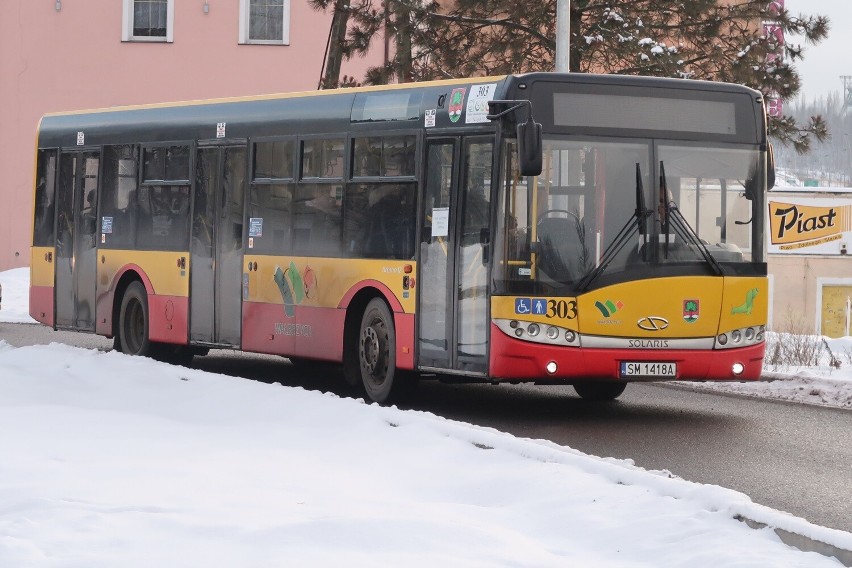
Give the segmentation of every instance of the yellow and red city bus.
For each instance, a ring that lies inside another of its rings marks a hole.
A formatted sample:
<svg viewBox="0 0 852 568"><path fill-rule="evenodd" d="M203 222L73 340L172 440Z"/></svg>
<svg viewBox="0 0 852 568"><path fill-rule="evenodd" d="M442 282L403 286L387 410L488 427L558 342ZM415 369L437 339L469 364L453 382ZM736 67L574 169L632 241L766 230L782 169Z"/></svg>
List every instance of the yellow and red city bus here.
<svg viewBox="0 0 852 568"><path fill-rule="evenodd" d="M767 295L763 212L772 171L762 96L753 90L730 84L634 77L538 73L519 75L131 107L45 115L38 132L30 302L30 314L45 325L114 337L116 348L126 353L185 361L216 347L342 364L347 381L363 385L368 399L383 402L409 389L422 375L469 381L521 381L572 385L584 399L616 399L628 382L644 380L738 380L759 378L764 354Z"/></svg>

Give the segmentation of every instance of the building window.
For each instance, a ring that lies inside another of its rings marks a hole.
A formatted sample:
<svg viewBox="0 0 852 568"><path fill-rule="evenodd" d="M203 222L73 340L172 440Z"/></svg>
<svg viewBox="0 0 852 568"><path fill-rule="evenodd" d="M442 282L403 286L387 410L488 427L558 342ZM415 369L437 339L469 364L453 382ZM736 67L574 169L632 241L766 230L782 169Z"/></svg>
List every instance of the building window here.
<svg viewBox="0 0 852 568"><path fill-rule="evenodd" d="M239 44L260 44L289 45L290 0L240 0L240 25Z"/></svg>
<svg viewBox="0 0 852 568"><path fill-rule="evenodd" d="M123 18L122 41L173 42L174 0L123 0Z"/></svg>

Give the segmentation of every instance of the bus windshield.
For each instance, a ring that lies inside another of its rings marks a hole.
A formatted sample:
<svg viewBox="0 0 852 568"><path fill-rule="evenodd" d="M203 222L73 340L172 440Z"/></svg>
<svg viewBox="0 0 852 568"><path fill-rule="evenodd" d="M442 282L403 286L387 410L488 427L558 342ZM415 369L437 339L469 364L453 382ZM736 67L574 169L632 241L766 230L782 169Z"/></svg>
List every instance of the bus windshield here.
<svg viewBox="0 0 852 568"><path fill-rule="evenodd" d="M754 214L759 158L758 147L738 144L695 144L647 139L544 139L544 168L540 177L519 178L514 162L513 142L507 142L500 188L499 239L495 251L495 279L509 290L533 293L581 291L607 283L640 278L651 268L679 274L721 274L721 264L763 262L753 257L751 243L762 221Z"/></svg>

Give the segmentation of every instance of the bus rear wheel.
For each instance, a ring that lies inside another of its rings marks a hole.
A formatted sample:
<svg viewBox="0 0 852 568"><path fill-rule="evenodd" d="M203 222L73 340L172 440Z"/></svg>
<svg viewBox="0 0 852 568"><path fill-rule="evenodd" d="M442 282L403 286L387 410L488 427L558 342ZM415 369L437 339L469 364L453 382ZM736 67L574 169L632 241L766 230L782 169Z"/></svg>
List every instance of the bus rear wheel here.
<svg viewBox="0 0 852 568"><path fill-rule="evenodd" d="M118 343L121 352L131 355L150 356L152 349L152 345L149 338L149 324L147 294L143 284L138 281L134 281L127 288L122 298L119 315L119 324Z"/></svg>
<svg viewBox="0 0 852 568"><path fill-rule="evenodd" d="M585 382L573 384L573 386L578 395L585 400L602 402L614 400L623 393L626 387L626 383L622 382Z"/></svg>
<svg viewBox="0 0 852 568"><path fill-rule="evenodd" d="M358 339L357 348L361 379L367 397L374 402L383 403L389 400L399 389L398 383L399 376L396 370L396 347L395 330L392 315L386 303L381 298L374 298L367 305L362 317Z"/></svg>

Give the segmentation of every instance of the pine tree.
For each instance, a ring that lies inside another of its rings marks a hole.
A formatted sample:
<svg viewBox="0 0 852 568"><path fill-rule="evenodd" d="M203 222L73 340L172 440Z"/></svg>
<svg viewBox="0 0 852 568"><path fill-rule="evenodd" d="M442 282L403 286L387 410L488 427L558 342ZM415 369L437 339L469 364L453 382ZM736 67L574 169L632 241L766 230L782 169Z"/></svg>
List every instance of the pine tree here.
<svg viewBox="0 0 852 568"><path fill-rule="evenodd" d="M792 15L788 10L769 10L770 0L570 0L570 69L574 72L590 72L687 78L740 83L787 101L795 97L802 87L794 65L803 55L802 47L787 40L780 44L776 35L764 33L763 21L773 21L789 36L800 36L814 44L827 37L830 22L826 16ZM383 31L396 39L396 56L384 67L368 71L366 83L382 83L391 79L420 80L553 70L555 46L556 0L457 0L448 3L431 0L387 0L375 8L369 0L352 0L350 33L341 46L348 55L365 52L376 35ZM812 116L802 125L789 115L770 120L770 135L802 152L808 149L812 138L822 141L828 135L825 123L820 116ZM783 59L772 56L783 52ZM323 0L310 0L317 5Z"/></svg>

